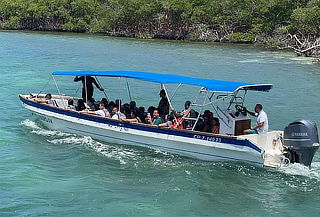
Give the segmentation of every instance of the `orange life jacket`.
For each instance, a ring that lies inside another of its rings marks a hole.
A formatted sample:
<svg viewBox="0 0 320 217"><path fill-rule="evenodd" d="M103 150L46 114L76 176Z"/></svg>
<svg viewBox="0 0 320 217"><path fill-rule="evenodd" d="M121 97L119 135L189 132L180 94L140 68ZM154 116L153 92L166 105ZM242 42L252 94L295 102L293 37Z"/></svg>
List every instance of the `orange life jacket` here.
<svg viewBox="0 0 320 217"><path fill-rule="evenodd" d="M172 125L169 127L172 128L183 129L183 126L182 121L179 125L178 127L177 125L180 121L182 117L178 117L180 118L176 118L176 120L174 120Z"/></svg>

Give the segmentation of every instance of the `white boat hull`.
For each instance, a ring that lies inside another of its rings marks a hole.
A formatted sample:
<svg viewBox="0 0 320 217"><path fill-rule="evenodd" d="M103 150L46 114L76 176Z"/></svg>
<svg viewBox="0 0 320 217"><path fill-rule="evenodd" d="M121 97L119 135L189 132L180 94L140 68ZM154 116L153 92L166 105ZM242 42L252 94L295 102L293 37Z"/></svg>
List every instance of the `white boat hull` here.
<svg viewBox="0 0 320 217"><path fill-rule="evenodd" d="M243 161L255 164L260 166L264 166L264 150L256 146L247 139L229 136L215 135L211 136L200 132L187 132L183 133L178 130L168 130L152 127L142 124L130 124L111 119L94 117L88 115L78 114L78 113L35 103L24 98L20 97L23 103L24 107L33 112L45 126L51 129L82 135L89 136L98 140L111 143L150 147L190 157L208 161L235 160Z"/></svg>

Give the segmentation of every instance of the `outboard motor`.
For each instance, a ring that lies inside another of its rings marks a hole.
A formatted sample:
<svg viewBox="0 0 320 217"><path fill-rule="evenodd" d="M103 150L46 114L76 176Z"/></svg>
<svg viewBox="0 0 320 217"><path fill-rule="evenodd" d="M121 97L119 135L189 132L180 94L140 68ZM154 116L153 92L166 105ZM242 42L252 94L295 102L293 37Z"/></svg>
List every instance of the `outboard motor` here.
<svg viewBox="0 0 320 217"><path fill-rule="evenodd" d="M306 166L310 167L313 158L315 153L319 147L319 141L317 127L315 122L309 120L299 119L291 123L284 129L284 133L283 144L285 148L286 152L285 156L289 159L291 163L300 163Z"/></svg>

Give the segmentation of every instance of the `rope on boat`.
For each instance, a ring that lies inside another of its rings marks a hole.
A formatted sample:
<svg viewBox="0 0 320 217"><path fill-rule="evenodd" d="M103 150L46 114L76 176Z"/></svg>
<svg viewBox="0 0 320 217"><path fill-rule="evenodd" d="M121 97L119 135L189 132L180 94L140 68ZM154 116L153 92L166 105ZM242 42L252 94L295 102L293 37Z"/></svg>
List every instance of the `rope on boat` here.
<svg viewBox="0 0 320 217"><path fill-rule="evenodd" d="M131 101L132 101L131 94L128 81L126 78L127 90L128 88L128 93L130 100Z"/></svg>
<svg viewBox="0 0 320 217"><path fill-rule="evenodd" d="M42 93L45 88L45 86L46 88L51 80L50 78L45 85L44 85L36 96L37 97Z"/></svg>
<svg viewBox="0 0 320 217"><path fill-rule="evenodd" d="M101 89L102 88L105 89L103 88L100 82L96 76L95 77L95 78L98 83ZM109 101L109 99L105 91L106 90L103 90L103 92L107 100Z"/></svg>

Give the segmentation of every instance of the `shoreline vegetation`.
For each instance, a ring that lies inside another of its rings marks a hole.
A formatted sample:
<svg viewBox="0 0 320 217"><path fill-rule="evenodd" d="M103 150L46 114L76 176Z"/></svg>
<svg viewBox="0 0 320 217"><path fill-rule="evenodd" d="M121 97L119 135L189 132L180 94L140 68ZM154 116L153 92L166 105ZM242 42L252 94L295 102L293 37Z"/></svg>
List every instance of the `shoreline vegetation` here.
<svg viewBox="0 0 320 217"><path fill-rule="evenodd" d="M256 44L272 49L291 49L301 56L316 57L320 63L320 0L49 0L1 0L0 5L0 30L22 30L91 33L97 33L110 36L139 38L144 39L164 39L209 42L238 43Z"/></svg>

